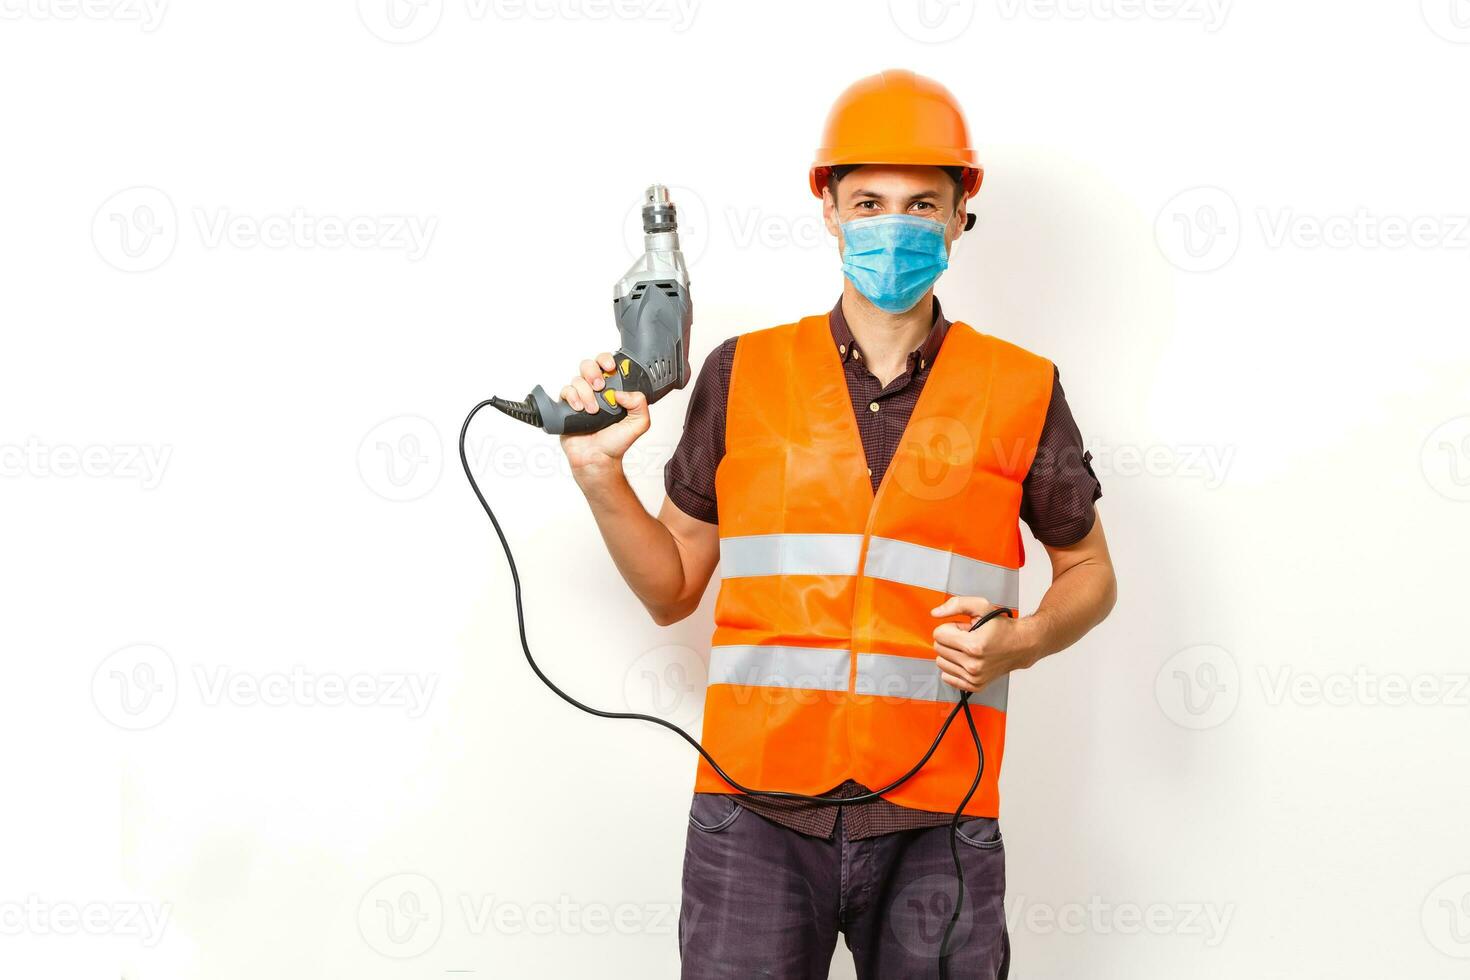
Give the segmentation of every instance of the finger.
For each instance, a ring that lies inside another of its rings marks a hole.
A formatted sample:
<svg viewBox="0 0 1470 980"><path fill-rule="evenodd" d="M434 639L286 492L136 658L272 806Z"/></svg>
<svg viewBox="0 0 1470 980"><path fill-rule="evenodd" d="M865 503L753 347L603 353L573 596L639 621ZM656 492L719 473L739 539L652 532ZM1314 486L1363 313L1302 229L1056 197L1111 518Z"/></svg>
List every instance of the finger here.
<svg viewBox="0 0 1470 980"><path fill-rule="evenodd" d="M932 637L935 643L963 650L975 651L985 646L992 631L986 630L975 631L972 622L956 622L952 620L940 623L932 632Z"/></svg>
<svg viewBox="0 0 1470 980"><path fill-rule="evenodd" d="M580 411L582 407L580 399L575 388L570 383L561 389L560 396L572 409Z"/></svg>
<svg viewBox="0 0 1470 980"><path fill-rule="evenodd" d="M595 358L603 371L614 371L616 367L614 356L609 352L602 352Z"/></svg>
<svg viewBox="0 0 1470 980"><path fill-rule="evenodd" d="M933 636L934 644L936 651L948 651L958 655L973 656L975 652L976 636L970 633L965 627L951 623L946 623L935 629Z"/></svg>
<svg viewBox="0 0 1470 980"><path fill-rule="evenodd" d="M968 673L960 670L954 665L941 659L938 663L940 671L941 680L953 687L963 691L975 692L978 688Z"/></svg>
<svg viewBox="0 0 1470 980"><path fill-rule="evenodd" d="M940 647L936 646L936 662L949 667L954 674L973 680L983 669L983 661L974 654L970 652L947 647Z"/></svg>
<svg viewBox="0 0 1470 980"><path fill-rule="evenodd" d="M941 681L945 684L957 690L973 694L978 691L974 686L942 674Z"/></svg>
<svg viewBox="0 0 1470 980"><path fill-rule="evenodd" d="M965 669L961 652L953 649L936 647L936 662L942 670L946 670L957 675L963 674Z"/></svg>
<svg viewBox="0 0 1470 980"><path fill-rule="evenodd" d="M977 691L989 682L985 679L986 671L980 667L967 668L958 666L952 663L947 663L940 668L941 676L950 678L958 686L963 686L965 690Z"/></svg>
<svg viewBox="0 0 1470 980"><path fill-rule="evenodd" d="M931 614L938 617L960 615L981 616L995 607L987 598L979 596L951 596L932 610Z"/></svg>
<svg viewBox="0 0 1470 980"><path fill-rule="evenodd" d="M596 360L586 359L580 362L579 369L582 379L586 381L594 391L601 390L605 383L603 369Z"/></svg>
<svg viewBox="0 0 1470 980"><path fill-rule="evenodd" d="M593 414L599 410L598 399L586 379L577 378L572 383L583 403L583 410Z"/></svg>

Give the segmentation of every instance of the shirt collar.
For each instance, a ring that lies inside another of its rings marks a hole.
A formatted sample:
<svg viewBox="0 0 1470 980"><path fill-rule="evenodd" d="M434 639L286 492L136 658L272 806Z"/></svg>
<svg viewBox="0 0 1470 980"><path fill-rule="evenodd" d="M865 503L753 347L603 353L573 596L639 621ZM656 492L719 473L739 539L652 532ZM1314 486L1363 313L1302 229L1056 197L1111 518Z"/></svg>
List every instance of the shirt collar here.
<svg viewBox="0 0 1470 980"><path fill-rule="evenodd" d="M918 362L916 366L920 369L932 364L939 350L950 323L944 316L938 298L933 297L933 318L930 330L919 347L910 353L909 360ZM861 357L856 342L846 321L840 298L829 314L829 327L842 362Z"/></svg>

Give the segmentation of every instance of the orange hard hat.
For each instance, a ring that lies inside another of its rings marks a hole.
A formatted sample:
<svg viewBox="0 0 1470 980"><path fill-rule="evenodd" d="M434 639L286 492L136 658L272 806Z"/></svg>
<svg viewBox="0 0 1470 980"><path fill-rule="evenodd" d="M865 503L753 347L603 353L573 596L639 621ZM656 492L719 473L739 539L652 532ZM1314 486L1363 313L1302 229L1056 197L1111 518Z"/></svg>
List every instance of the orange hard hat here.
<svg viewBox="0 0 1470 980"><path fill-rule="evenodd" d="M819 198L834 165L901 164L963 167L962 180L967 197L973 195L983 180L983 169L971 144L964 115L955 97L939 83L906 70L892 69L856 81L839 96L826 120L822 139L809 174L810 189Z"/></svg>

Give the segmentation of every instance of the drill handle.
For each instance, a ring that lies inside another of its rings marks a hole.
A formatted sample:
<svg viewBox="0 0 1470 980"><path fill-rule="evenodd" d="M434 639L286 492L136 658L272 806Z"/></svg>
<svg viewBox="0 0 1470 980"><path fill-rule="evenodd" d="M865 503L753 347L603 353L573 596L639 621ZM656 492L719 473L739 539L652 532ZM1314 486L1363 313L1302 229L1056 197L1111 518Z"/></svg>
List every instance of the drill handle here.
<svg viewBox="0 0 1470 980"><path fill-rule="evenodd" d="M628 379L617 371L604 372L605 388L593 393L599 400L598 411L594 413L575 409L559 398L554 399L538 384L529 397L539 412L543 430L551 434L583 434L598 431L621 420L627 414L625 409L616 404L611 392L622 390L631 390L626 383ZM616 359L623 361L621 351Z"/></svg>

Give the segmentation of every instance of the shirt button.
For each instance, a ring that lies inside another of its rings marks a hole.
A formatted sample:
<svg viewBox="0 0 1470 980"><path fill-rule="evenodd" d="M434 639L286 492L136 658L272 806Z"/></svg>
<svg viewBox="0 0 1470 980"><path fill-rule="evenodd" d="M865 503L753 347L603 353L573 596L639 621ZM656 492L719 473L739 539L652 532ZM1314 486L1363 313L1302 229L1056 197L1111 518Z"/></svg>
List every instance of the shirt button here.
<svg viewBox="0 0 1470 980"><path fill-rule="evenodd" d="M870 403L869 408L871 412L875 412L879 411L879 404L875 401Z"/></svg>
<svg viewBox="0 0 1470 980"><path fill-rule="evenodd" d="M868 466L867 471L868 474L871 478L872 472L872 468Z"/></svg>
<svg viewBox="0 0 1470 980"><path fill-rule="evenodd" d="M839 345L839 354L846 355L846 345Z"/></svg>

